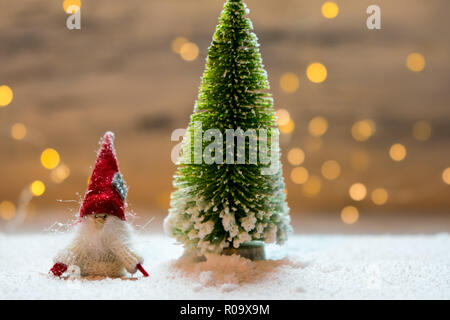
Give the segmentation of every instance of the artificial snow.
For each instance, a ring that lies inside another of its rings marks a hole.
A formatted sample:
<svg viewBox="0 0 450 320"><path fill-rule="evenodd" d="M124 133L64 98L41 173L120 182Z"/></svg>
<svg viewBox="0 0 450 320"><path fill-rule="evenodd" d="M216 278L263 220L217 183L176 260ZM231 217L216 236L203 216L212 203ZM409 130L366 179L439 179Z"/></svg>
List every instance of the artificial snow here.
<svg viewBox="0 0 450 320"><path fill-rule="evenodd" d="M238 256L208 256L206 261L195 261L182 255L184 249L165 236L140 234L136 238L136 248L145 258L144 266L150 273L149 279L135 273L135 279L74 280L51 279L47 274L52 265L52 259L56 252L69 243L70 234L10 234L0 233L0 300L7 299L450 299L450 234L402 236L293 235L284 246L268 246L266 252L269 260L253 262Z"/></svg>

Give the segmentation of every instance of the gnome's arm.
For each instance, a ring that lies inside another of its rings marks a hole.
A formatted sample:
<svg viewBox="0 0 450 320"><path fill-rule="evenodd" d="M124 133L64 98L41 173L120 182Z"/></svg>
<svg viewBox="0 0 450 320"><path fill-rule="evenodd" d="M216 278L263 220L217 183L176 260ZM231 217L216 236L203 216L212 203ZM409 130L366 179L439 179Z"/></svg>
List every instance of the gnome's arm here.
<svg viewBox="0 0 450 320"><path fill-rule="evenodd" d="M142 266L143 261L144 261L142 257L132 251L127 245L123 243L115 242L111 249L114 253L124 265L125 268L129 273L134 274L138 270L142 272L144 276L148 277L147 273Z"/></svg>
<svg viewBox="0 0 450 320"><path fill-rule="evenodd" d="M79 241L76 240L66 248L60 251L54 259L54 265L50 271L54 276L60 277L67 270L68 266L72 265L76 265L82 253L82 247Z"/></svg>

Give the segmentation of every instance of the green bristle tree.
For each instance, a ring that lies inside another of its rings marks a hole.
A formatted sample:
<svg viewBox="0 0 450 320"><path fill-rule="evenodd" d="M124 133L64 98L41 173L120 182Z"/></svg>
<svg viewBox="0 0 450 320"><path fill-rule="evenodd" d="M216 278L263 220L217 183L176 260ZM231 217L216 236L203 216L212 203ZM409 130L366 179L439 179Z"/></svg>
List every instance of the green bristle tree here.
<svg viewBox="0 0 450 320"><path fill-rule="evenodd" d="M285 187L280 159L277 128L272 96L268 93L269 83L259 50L259 45L250 20L246 17L248 10L242 0L228 0L224 7L208 53L205 70L199 91L199 96L184 139L184 151L178 162L178 169L174 179L175 190L171 196L171 207L164 224L166 232L185 245L188 250L194 250L202 254L211 252L220 253L226 248L238 248L244 243L257 240L269 243L283 243L291 229L290 224L289 209L286 202ZM258 134L261 128L267 130L267 141L256 139L259 146L260 156L256 164L250 156L250 151L256 152L255 145L250 142L251 138L245 140L245 153L243 159L237 147L227 149L226 138L229 129L247 132L254 130ZM222 147L221 151L216 148L211 152L206 143L209 129L217 129L223 136L223 141L215 137L214 142ZM269 152L273 151L270 166L276 169L268 174L261 170L269 168L267 162L262 161L262 141ZM223 163L207 163L203 159L200 164L196 159L208 151L214 159L224 159ZM199 150L195 145L200 131L203 138Z"/></svg>

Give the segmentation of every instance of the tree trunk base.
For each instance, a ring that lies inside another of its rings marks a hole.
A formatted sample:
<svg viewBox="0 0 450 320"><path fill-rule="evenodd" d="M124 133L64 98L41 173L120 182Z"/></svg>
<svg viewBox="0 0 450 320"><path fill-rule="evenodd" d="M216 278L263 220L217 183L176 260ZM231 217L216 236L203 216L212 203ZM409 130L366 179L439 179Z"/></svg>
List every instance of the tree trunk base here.
<svg viewBox="0 0 450 320"><path fill-rule="evenodd" d="M239 248L230 247L232 248L225 248L222 253L222 254L227 256L235 254L247 259L254 261L262 260L266 260L265 253L265 247L263 242L257 241L248 242L242 243Z"/></svg>
<svg viewBox="0 0 450 320"><path fill-rule="evenodd" d="M222 251L221 255L229 256L234 254L253 261L266 260L265 251L265 246L263 242L257 241L248 242L242 243L240 247L236 249L236 248L232 247L230 248L226 248ZM207 260L204 255L197 255L197 253L190 251L185 251L182 257L190 259L195 262L203 262Z"/></svg>

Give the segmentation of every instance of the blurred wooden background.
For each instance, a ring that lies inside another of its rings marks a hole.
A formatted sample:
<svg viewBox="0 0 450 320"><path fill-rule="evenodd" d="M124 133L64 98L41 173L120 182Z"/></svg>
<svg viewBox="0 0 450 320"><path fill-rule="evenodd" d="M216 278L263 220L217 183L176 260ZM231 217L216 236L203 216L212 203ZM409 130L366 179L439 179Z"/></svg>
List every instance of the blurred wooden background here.
<svg viewBox="0 0 450 320"><path fill-rule="evenodd" d="M375 1L357 0L336 1L340 8L337 18L327 19L321 15L322 1L290 0L247 0L251 18L260 41L262 54L272 87L276 109L287 109L295 125L294 132L282 136L283 161L289 202L293 215L329 213L338 216L343 206L352 205L365 214L397 212L439 213L448 216L450 207L450 186L443 182L442 173L450 164L450 81L449 0L380 0L383 30L371 31L366 28L366 8ZM62 1L0 1L0 85L6 84L14 90L14 101L0 110L0 201L17 202L21 191L37 178L46 184L46 193L31 201L31 207L38 215L50 210L76 210L77 203L61 203L56 200L79 200L83 194L95 157L98 140L106 130L114 130L121 169L130 187L129 201L132 208L164 215L168 207L174 166L170 160L171 148L177 143L169 141L173 129L186 127L196 98L207 52L224 0L82 1L82 31L69 31L65 26L66 14L62 8ZM290 176L293 167L286 159L287 151L296 147L303 149L306 155L303 165L314 176L320 177L320 191L313 195L304 194L302 186L292 182ZM40 165L40 152L49 147L58 150L62 162L70 168L70 176L62 183L53 183L49 172ZM170 48L176 37L183 37L199 46L199 56L193 61L185 61ZM376 133L365 142L354 141L351 134L352 124L361 119L371 119L376 125ZM323 63L329 72L326 81L317 85L309 81L305 74L306 67L315 60ZM332 182L321 177L321 167L325 160L337 160L341 167L341 176ZM318 140L308 133L309 121L318 115L328 120L328 131ZM420 52L426 59L426 68L420 72L411 72L405 65L406 57L413 52ZM428 141L416 141L411 132L416 121L427 121L433 129ZM287 72L297 74L300 88L290 95L280 88L280 79ZM362 182L369 192L363 201L356 202L349 197L349 187L356 182ZM389 147L395 143L402 143L408 151L404 161L396 162L389 157ZM370 192L381 186L390 194L387 203L378 207L370 200ZM21 142L11 138L10 129L17 121L27 126L27 136ZM367 167L356 171L350 158L359 152L368 157Z"/></svg>

